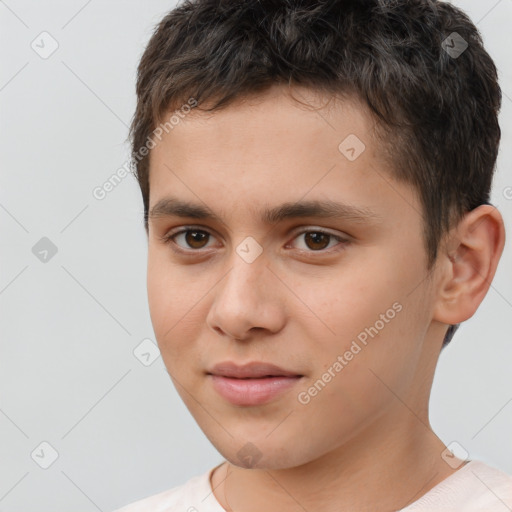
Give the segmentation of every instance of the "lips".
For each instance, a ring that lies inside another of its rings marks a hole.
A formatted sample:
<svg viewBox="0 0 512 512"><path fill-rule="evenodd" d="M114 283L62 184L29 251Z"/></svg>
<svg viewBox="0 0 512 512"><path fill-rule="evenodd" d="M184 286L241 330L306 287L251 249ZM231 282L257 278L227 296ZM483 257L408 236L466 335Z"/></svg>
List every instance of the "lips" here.
<svg viewBox="0 0 512 512"><path fill-rule="evenodd" d="M273 400L293 388L304 376L293 371L287 370L270 363L254 362L243 365L237 365L232 362L224 362L216 365L208 372L208 378L216 392L226 400L236 406L260 406Z"/></svg>
<svg viewBox="0 0 512 512"><path fill-rule="evenodd" d="M239 379L255 379L269 377L301 377L302 375L296 372L284 369L271 363L257 362L251 362L244 365L238 365L233 362L227 361L228 362L217 363L207 374Z"/></svg>

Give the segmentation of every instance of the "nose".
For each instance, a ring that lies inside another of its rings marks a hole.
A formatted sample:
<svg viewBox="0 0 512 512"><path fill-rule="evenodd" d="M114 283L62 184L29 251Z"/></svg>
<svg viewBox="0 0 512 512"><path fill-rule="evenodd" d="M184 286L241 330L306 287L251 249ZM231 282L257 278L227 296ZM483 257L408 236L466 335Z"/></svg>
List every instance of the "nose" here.
<svg viewBox="0 0 512 512"><path fill-rule="evenodd" d="M285 290L273 271L268 266L268 261L264 252L251 262L250 259L244 258L243 251L241 256L234 251L230 262L231 267L212 292L214 296L211 307L207 316L207 323L216 333L239 341L251 338L256 332L265 331L269 334L277 333L282 329L286 321Z"/></svg>

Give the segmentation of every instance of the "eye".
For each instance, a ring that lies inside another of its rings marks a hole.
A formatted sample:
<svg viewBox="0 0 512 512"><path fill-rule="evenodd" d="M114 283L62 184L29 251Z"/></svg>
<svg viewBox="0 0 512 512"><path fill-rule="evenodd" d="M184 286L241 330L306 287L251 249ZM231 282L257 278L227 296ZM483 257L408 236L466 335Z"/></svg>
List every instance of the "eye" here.
<svg viewBox="0 0 512 512"><path fill-rule="evenodd" d="M171 232L160 238L167 244L169 244L174 251L183 253L198 252L202 249L208 248L207 244L211 236L210 232L203 229L190 227L177 231ZM303 246L297 249L302 252L331 252L329 249L338 245L343 246L335 250L341 250L345 245L349 243L349 239L318 229L311 229L301 231L294 236L293 240L299 239L303 236ZM339 242L336 244L330 244L333 242ZM177 242L181 239L181 243Z"/></svg>
<svg viewBox="0 0 512 512"><path fill-rule="evenodd" d="M340 236L318 229L306 230L299 232L293 240L302 238L305 248L299 248L299 250L309 252L321 252L326 250L332 241L336 241L339 243L333 246L348 244L349 240Z"/></svg>
<svg viewBox="0 0 512 512"><path fill-rule="evenodd" d="M183 229L177 232L172 232L162 237L164 243L177 245L178 249L172 249L181 252L186 252L190 249L194 250L206 248L206 243L211 235L209 232L201 229L191 227L186 229ZM175 241L181 237L185 245L184 247Z"/></svg>

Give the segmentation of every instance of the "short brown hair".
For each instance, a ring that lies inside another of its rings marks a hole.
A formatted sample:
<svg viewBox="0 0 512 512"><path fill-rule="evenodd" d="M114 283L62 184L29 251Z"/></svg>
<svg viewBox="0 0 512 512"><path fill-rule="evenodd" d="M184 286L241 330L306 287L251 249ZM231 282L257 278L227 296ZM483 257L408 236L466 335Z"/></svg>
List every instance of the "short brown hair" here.
<svg viewBox="0 0 512 512"><path fill-rule="evenodd" d="M149 160L147 152L140 153L166 112L194 99L196 108L208 101L216 99L209 111L225 107L238 98L263 91L275 84L296 84L327 93L353 93L370 107L393 148L393 177L414 186L421 200L425 247L428 258L428 271L434 266L442 236L469 211L482 204L488 204L501 133L498 121L501 99L496 67L484 47L478 30L464 12L448 3L431 0L326 0L315 2L303 0L185 0L162 19L152 35L139 64L136 84L137 104L130 131L134 169L143 197L145 227L148 231L149 183ZM447 329L443 347L451 340L458 324Z"/></svg>

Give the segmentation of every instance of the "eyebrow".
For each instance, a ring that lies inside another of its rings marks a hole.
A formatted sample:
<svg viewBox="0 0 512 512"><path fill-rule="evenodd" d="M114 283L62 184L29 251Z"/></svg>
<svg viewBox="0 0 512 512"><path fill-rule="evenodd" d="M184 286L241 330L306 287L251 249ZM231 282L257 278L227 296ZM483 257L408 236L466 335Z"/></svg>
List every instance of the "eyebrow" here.
<svg viewBox="0 0 512 512"><path fill-rule="evenodd" d="M362 207L326 200L313 200L309 201L288 202L278 206L264 210L261 218L264 223L271 224L289 219L309 217L328 218L340 218L362 223L380 222L384 219L380 214L366 207ZM207 206L184 201L174 197L161 198L150 210L147 219L154 219L162 217L178 217L217 221L224 224L223 220Z"/></svg>

